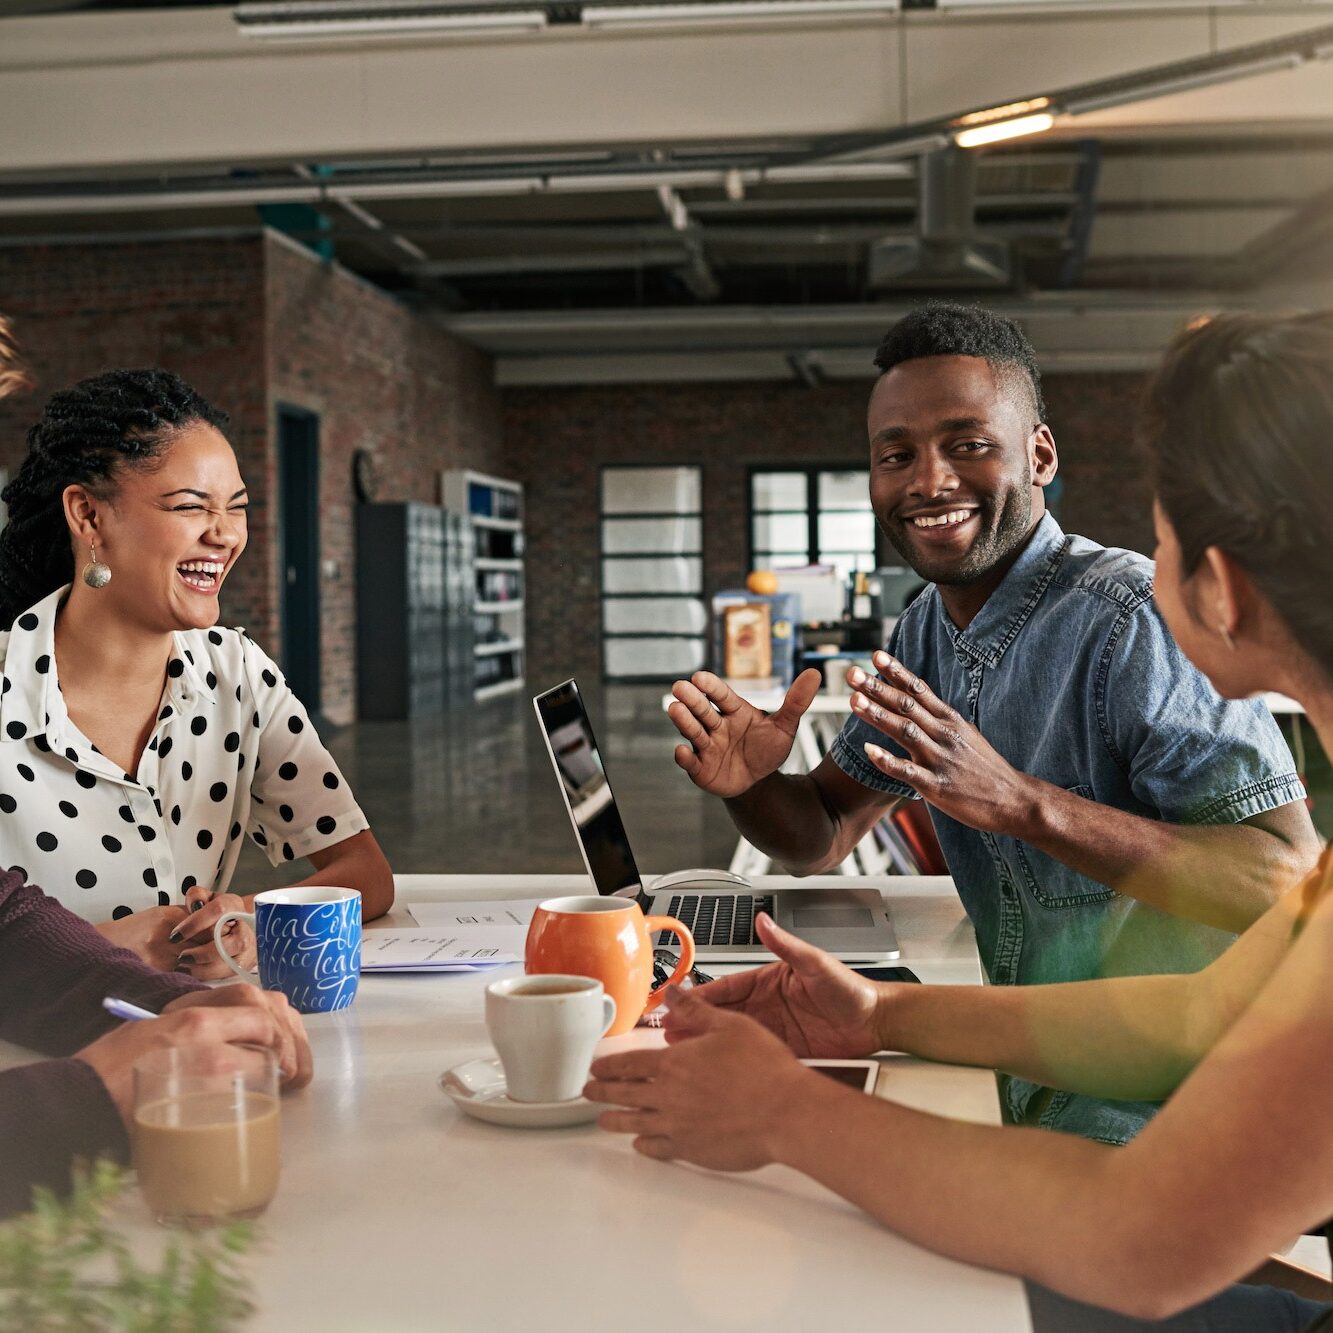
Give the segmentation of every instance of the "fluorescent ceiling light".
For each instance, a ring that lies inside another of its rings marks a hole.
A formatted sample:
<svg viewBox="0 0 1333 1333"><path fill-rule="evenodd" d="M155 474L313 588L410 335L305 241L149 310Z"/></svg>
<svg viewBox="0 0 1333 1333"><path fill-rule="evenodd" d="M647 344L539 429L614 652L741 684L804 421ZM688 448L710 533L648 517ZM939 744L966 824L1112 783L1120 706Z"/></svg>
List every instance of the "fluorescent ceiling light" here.
<svg viewBox="0 0 1333 1333"><path fill-rule="evenodd" d="M286 3L241 5L234 15L240 35L251 38L308 40L329 37L392 36L424 32L477 35L486 33L539 31L547 26L546 10L461 11L423 6L389 9L371 4L345 4L334 2L326 4L294 4Z"/></svg>
<svg viewBox="0 0 1333 1333"><path fill-rule="evenodd" d="M1163 8L1182 9L1192 8L1203 9L1233 8L1255 10L1263 0L935 0L937 10L964 11L1077 11L1158 10Z"/></svg>
<svg viewBox="0 0 1333 1333"><path fill-rule="evenodd" d="M900 0L719 0L719 3L696 3L586 6L581 13L584 27L597 28L648 26L688 26L718 22L741 22L754 19L777 18L830 18L854 15L896 14L900 8Z"/></svg>
<svg viewBox="0 0 1333 1333"><path fill-rule="evenodd" d="M1000 121L1007 121L1050 109L1051 103L1050 97L1042 96L1033 99L1008 104L962 115L953 122L956 127L990 124Z"/></svg>
<svg viewBox="0 0 1333 1333"><path fill-rule="evenodd" d="M1047 131L1054 125L1054 116L1046 112L1008 120L1000 121L961 130L954 137L955 144L963 148L971 148Z"/></svg>
<svg viewBox="0 0 1333 1333"><path fill-rule="evenodd" d="M1265 74L1295 68L1304 63L1306 58L1302 52L1289 52L1284 54L1248 62L1219 66L1197 73L1145 82L1136 86L1124 87L1103 93L1064 99L1061 108L1067 114L1078 115Z"/></svg>

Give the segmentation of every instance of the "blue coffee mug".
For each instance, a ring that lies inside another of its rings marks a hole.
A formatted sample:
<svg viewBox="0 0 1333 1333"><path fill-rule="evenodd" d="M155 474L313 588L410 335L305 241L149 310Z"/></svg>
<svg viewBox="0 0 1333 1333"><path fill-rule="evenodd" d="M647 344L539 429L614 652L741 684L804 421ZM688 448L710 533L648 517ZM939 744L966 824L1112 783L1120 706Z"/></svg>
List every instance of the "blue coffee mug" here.
<svg viewBox="0 0 1333 1333"><path fill-rule="evenodd" d="M256 934L260 983L263 989L281 991L300 1013L332 1012L350 1006L359 985L361 928L361 893L352 889L310 886L266 891L254 896L254 913L226 912L214 926L214 940L221 957L240 976L251 976L226 951L220 939L229 920L249 921Z"/></svg>

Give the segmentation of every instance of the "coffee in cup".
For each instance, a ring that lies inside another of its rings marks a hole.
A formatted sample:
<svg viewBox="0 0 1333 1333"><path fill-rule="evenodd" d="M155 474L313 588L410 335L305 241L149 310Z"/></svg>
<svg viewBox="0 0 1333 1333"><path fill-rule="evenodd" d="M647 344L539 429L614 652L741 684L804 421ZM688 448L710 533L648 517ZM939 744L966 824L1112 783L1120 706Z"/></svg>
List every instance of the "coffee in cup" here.
<svg viewBox="0 0 1333 1333"><path fill-rule="evenodd" d="M578 896L550 899L541 903L534 914L525 942L525 969L529 975L568 974L598 978L616 1005L616 1019L607 1035L616 1036L631 1030L645 1011L659 1004L667 985L676 984L688 974L694 962L695 946L688 928L678 920L664 916L645 917L635 900L613 897ZM652 936L663 929L677 935L681 952L669 981L652 989L654 965Z"/></svg>
<svg viewBox="0 0 1333 1333"><path fill-rule="evenodd" d="M569 975L521 976L492 983L487 987L485 1009L487 1027L505 1072L507 1095L512 1101L534 1103L569 1101L580 1096L597 1043L616 1020L616 1005L597 979Z"/></svg>
<svg viewBox="0 0 1333 1333"><path fill-rule="evenodd" d="M262 1212L275 1194L279 1175L279 1104L276 1061L269 1051L243 1047L195 1049L176 1047L152 1051L136 1062L133 1131L134 1160L140 1187L151 1210L160 1221L202 1225L227 1219L255 1217Z"/></svg>

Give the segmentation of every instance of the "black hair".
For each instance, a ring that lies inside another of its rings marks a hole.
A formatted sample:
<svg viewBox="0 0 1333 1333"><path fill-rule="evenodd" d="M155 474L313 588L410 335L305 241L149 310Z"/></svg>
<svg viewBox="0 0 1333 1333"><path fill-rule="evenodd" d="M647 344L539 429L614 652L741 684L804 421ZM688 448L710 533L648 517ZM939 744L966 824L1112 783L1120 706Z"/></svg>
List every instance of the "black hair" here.
<svg viewBox="0 0 1333 1333"><path fill-rule="evenodd" d="M113 370L84 380L52 396L27 436L28 452L16 476L0 494L8 510L8 521L0 535L0 630L10 628L16 616L73 578L73 551L63 506L63 493L69 485L81 485L100 498L110 494L122 467L148 467L181 428L196 421L221 429L228 419L175 373L159 369Z"/></svg>
<svg viewBox="0 0 1333 1333"><path fill-rule="evenodd" d="M961 356L985 359L1004 388L1021 392L1034 415L1033 427L1045 420L1045 407L1034 349L1017 323L979 306L931 301L904 317L888 331L875 353L874 364L882 374L905 362L935 356Z"/></svg>
<svg viewBox="0 0 1333 1333"><path fill-rule="evenodd" d="M1144 435L1155 493L1179 540L1184 575L1194 572L1208 547L1215 546L1230 555L1245 571L1285 623L1293 638L1323 673L1333 677L1333 558L1328 539L1329 514L1333 511L1333 312L1299 315L1228 315L1198 321L1173 342L1148 389Z"/></svg>

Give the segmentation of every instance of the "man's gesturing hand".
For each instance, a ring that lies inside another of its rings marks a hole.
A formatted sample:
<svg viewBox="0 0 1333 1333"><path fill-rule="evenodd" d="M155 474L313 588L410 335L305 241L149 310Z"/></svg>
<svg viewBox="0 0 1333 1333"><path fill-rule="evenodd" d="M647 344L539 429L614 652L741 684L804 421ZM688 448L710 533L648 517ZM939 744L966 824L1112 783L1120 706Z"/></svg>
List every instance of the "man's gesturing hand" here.
<svg viewBox="0 0 1333 1333"><path fill-rule="evenodd" d="M986 740L979 730L933 694L927 685L886 652L876 652L872 659L883 680L853 667L846 678L855 691L850 701L854 714L907 750L907 760L871 744L864 747L868 760L885 775L913 787L930 804L952 818L977 830L1019 835L1027 825L1036 802L1035 780L1013 768Z"/></svg>
<svg viewBox="0 0 1333 1333"><path fill-rule="evenodd" d="M777 711L768 716L742 699L730 686L711 672L698 672L688 681L677 681L671 688L676 700L668 709L669 718L687 743L676 747L675 760L698 787L722 798L738 797L762 779L777 771L789 755L798 723L819 689L820 673L810 668L796 678Z"/></svg>
<svg viewBox="0 0 1333 1333"><path fill-rule="evenodd" d="M762 942L781 960L757 969L727 975L690 992L715 1008L742 1012L773 1032L800 1058L861 1058L884 1046L882 1011L886 992L814 946L781 929L764 913L756 917L756 929ZM668 1010L664 1025L668 1043L692 1036L689 1015L698 1012L695 1007L674 1005Z"/></svg>

